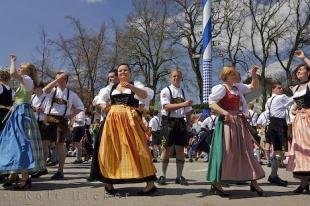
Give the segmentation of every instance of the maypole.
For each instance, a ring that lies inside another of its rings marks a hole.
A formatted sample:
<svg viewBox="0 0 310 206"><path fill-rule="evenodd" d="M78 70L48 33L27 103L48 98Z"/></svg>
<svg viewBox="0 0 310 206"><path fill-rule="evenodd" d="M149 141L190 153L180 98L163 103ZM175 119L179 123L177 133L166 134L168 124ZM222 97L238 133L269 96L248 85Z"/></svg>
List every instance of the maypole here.
<svg viewBox="0 0 310 206"><path fill-rule="evenodd" d="M203 43L202 47L203 61L203 102L206 103L211 92L212 84L212 57L211 53L212 43L212 37L211 16L211 0L202 0L203 6L203 34L202 32Z"/></svg>

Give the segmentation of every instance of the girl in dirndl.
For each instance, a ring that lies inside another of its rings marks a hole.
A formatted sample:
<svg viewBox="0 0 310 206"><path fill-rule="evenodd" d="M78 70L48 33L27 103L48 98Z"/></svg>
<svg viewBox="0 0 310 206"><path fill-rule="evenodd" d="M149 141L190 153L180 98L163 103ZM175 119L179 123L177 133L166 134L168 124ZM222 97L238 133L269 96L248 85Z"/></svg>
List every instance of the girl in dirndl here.
<svg viewBox="0 0 310 206"><path fill-rule="evenodd" d="M241 95L257 89L259 85L259 81L257 75L256 76L257 67L253 67L252 72L252 81L250 85L246 85L241 83L236 83L239 81L238 74L234 67L224 67L221 72L221 78L224 82L224 84L214 86L209 97L209 107L221 116L219 117L216 123L210 150L207 180L212 183L210 192L222 196L228 196L229 194L224 191L221 186L221 182L238 182L251 181L250 190L252 191L256 191L259 196L263 196L263 191L258 185L256 180L263 178L265 175L261 166L255 159L253 153L253 147L251 135L248 126L246 118L240 110L242 104Z"/></svg>
<svg viewBox="0 0 310 206"><path fill-rule="evenodd" d="M287 170L293 172L294 177L301 179L300 185L293 191L296 193L302 193L306 190L310 191L309 190L310 168L310 106L310 60L306 57L302 51L299 50L294 53L298 58L303 59L305 63L300 65L295 69L293 74L298 80L298 85L292 88L293 94L293 98L295 102L291 109L292 112L295 116L294 121L292 125L292 143L291 148L289 152L289 157L288 161Z"/></svg>
<svg viewBox="0 0 310 206"><path fill-rule="evenodd" d="M31 187L31 180L28 173L40 171L45 169L41 138L37 122L29 102L36 82L36 70L34 64L26 63L21 64L17 72L15 68L16 60L16 55L11 55L10 75L20 83L15 95L15 101L12 109L5 126L0 135L0 174L10 174L8 180L2 185L6 188L11 188L19 190L22 189L27 189ZM18 173L22 174L22 179L18 182ZM14 183L18 183L15 186Z"/></svg>
<svg viewBox="0 0 310 206"><path fill-rule="evenodd" d="M140 195L148 195L155 192L157 190L153 182L157 179L155 174L156 170L152 162L152 157L148 147L147 138L146 133L147 129L143 122L138 110L139 105L139 101L143 101L150 100L153 96L153 91L150 90L138 81L131 82L131 72L129 66L126 64L121 64L118 68L118 76L120 83L115 85L107 91L110 95L103 95L108 97L105 102L111 102L111 106L106 118L101 138L98 155L99 168L102 176L100 180L106 183L105 188L106 192L113 194L117 193L112 184L123 183L147 182L146 187L137 193Z"/></svg>

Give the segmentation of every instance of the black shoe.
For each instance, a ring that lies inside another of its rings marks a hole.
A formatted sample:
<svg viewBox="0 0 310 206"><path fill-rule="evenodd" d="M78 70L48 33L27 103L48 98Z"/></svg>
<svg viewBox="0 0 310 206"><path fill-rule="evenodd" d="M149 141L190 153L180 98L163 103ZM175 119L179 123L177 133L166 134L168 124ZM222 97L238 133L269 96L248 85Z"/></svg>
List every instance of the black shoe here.
<svg viewBox="0 0 310 206"><path fill-rule="evenodd" d="M70 163L73 164L82 164L84 162L81 160L76 160L78 159L74 160L74 161Z"/></svg>
<svg viewBox="0 0 310 206"><path fill-rule="evenodd" d="M280 186L285 186L285 188L288 184L288 182L284 180L281 179L277 176L273 178L269 176L268 181L273 184Z"/></svg>
<svg viewBox="0 0 310 206"><path fill-rule="evenodd" d="M0 175L0 180L1 184L6 178L6 175Z"/></svg>
<svg viewBox="0 0 310 206"><path fill-rule="evenodd" d="M35 173L34 172L31 176L31 178L39 178L40 176L48 174L48 170L46 168L45 170L39 171Z"/></svg>
<svg viewBox="0 0 310 206"><path fill-rule="evenodd" d="M155 158L153 158L152 161L153 163L157 163L159 161Z"/></svg>
<svg viewBox="0 0 310 206"><path fill-rule="evenodd" d="M164 176L160 176L158 180L157 181L158 184L161 185L166 185L167 183L166 182L166 178Z"/></svg>
<svg viewBox="0 0 310 206"><path fill-rule="evenodd" d="M157 187L155 186L154 186L150 189L146 190L142 190L136 193L139 195L144 196L145 196L155 193L157 191Z"/></svg>
<svg viewBox="0 0 310 206"><path fill-rule="evenodd" d="M259 195L257 196L263 196L264 195L264 191L262 190L257 189L253 184L250 184L250 191L255 192Z"/></svg>
<svg viewBox="0 0 310 206"><path fill-rule="evenodd" d="M189 162L193 162L193 159L191 158L190 157Z"/></svg>
<svg viewBox="0 0 310 206"><path fill-rule="evenodd" d="M12 187L14 183L15 184L18 184L19 180L19 176L17 176L14 180L10 179L11 178L6 179L4 183L3 182L2 187L6 188L7 189Z"/></svg>
<svg viewBox="0 0 310 206"><path fill-rule="evenodd" d="M53 180L60 180L64 179L64 176L62 172L58 171L50 178Z"/></svg>
<svg viewBox="0 0 310 206"><path fill-rule="evenodd" d="M53 161L55 162L50 162L45 165L49 166L54 166L58 164L60 162L57 161Z"/></svg>
<svg viewBox="0 0 310 206"><path fill-rule="evenodd" d="M15 186L14 189L15 190L21 190L30 189L32 186L31 178L29 178L23 183L25 184L21 184L21 183Z"/></svg>
<svg viewBox="0 0 310 206"><path fill-rule="evenodd" d="M87 182L93 182L98 181L96 179L89 177L85 180L87 180Z"/></svg>
<svg viewBox="0 0 310 206"><path fill-rule="evenodd" d="M213 185L211 185L210 194L218 195L222 197L228 197L229 195L229 193L226 193L222 188L220 189Z"/></svg>
<svg viewBox="0 0 310 206"><path fill-rule="evenodd" d="M186 179L182 176L180 178L176 178L175 181L176 184L185 185L189 185L189 184Z"/></svg>
<svg viewBox="0 0 310 206"><path fill-rule="evenodd" d="M271 162L268 162L267 165L267 167L271 167Z"/></svg>
<svg viewBox="0 0 310 206"><path fill-rule="evenodd" d="M309 184L304 187L301 186L301 185L296 188L293 192L299 194L301 194L305 191L309 191Z"/></svg>
<svg viewBox="0 0 310 206"><path fill-rule="evenodd" d="M114 195L117 193L117 189L116 191L113 187L110 189L108 189L108 188L105 184L104 188L106 192L106 194L110 195Z"/></svg>

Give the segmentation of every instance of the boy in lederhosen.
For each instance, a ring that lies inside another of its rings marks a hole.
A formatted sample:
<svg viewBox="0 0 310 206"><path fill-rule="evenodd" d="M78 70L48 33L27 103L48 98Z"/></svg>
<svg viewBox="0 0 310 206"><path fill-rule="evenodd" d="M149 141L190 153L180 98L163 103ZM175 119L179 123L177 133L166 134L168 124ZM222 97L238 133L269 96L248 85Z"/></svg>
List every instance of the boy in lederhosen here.
<svg viewBox="0 0 310 206"><path fill-rule="evenodd" d="M283 150L287 150L287 144L288 140L286 116L287 115L286 111L289 106L293 104L293 100L283 93L283 88L280 82L275 82L272 86L272 96L267 100L266 105L266 110L268 111L269 117L270 122L266 134L266 143L273 145L273 151L271 159L271 173L268 179L270 183L280 186L287 186L288 182L284 180L280 179L277 173L282 157Z"/></svg>
<svg viewBox="0 0 310 206"><path fill-rule="evenodd" d="M177 184L188 185L187 181L182 175L185 160L184 147L188 145L187 134L187 127L190 127L191 122L190 120L191 116L192 104L192 100L188 100L185 96L183 89L181 87L182 76L182 72L176 68L171 71L171 80L172 84L162 90L160 95L162 110L161 109L162 117L163 136L164 142L164 148L161 155L162 163L162 176L160 176L157 183L162 185L166 184L166 173L169 161L171 149L175 146L176 153L176 157L177 175L175 182Z"/></svg>
<svg viewBox="0 0 310 206"><path fill-rule="evenodd" d="M59 164L58 171L50 178L55 180L64 178L63 171L65 160L65 149L64 144L65 140L69 133L68 119L70 119L80 112L84 110L84 106L81 100L77 94L67 88L68 75L63 72L58 72L54 81L45 86L43 90L46 94L49 94L49 98L45 110L46 117L45 120L46 132L42 135L44 150L48 150L48 146L50 142L56 142L56 151L58 156Z"/></svg>

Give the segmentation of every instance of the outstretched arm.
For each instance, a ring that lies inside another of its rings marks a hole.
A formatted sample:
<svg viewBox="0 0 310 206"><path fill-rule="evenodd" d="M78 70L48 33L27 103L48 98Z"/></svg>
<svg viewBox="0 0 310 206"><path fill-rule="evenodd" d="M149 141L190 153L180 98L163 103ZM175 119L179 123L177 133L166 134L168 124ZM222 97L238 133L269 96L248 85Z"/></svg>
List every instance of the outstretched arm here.
<svg viewBox="0 0 310 206"><path fill-rule="evenodd" d="M11 61L9 73L10 73L11 77L17 80L21 83L23 84L22 76L20 75L16 69L16 55L14 54L10 54L10 61Z"/></svg>

